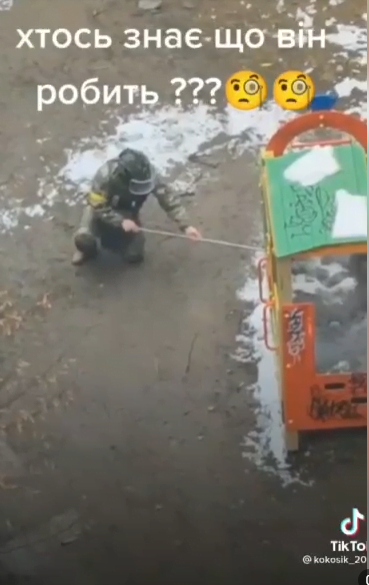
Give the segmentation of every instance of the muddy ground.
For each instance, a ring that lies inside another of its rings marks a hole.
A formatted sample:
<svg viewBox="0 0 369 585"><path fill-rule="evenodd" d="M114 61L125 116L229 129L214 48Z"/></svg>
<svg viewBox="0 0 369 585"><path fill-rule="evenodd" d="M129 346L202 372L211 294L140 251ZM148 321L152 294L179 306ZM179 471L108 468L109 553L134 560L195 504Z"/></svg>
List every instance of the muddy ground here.
<svg viewBox="0 0 369 585"><path fill-rule="evenodd" d="M295 456L293 467L308 466L309 486L294 484L287 487L242 456L241 441L255 423L253 398L247 388L257 380L257 366L234 362L235 339L247 307L235 297L252 266L252 252L160 238L149 238L145 266L135 269L123 267L116 258L104 257L93 267L76 270L71 267L71 237L81 209L66 204L66 190L61 186L51 214L43 218L20 216L19 223L3 229L0 238L1 263L0 282L2 313L0 345L0 423L4 432L0 446L0 583L102 585L106 583L179 585L187 583L240 584L251 578L270 585L326 577L338 584L354 583L363 566L302 565L302 555L332 555L329 541L339 539L339 523L355 506L366 510L366 436L360 432L315 437L308 441L308 453ZM16 0L12 11L0 12L1 80L1 204L4 210L36 204L39 180L52 177L65 162L65 150L81 139L99 135L102 120L108 129L114 125L105 106L80 107L54 104L41 113L36 112L36 83L76 84L96 75L107 84L144 82L161 92L164 102L174 97L167 80L180 74L223 77L250 64L250 53L218 52L209 44L199 53L186 48L175 53L139 50L128 55L119 43L124 27L190 28L196 19L207 34L217 26L294 27L298 1L291 10L266 0L248 5L231 0L223 4L205 0L192 3L164 0L160 13L140 13L133 2ZM238 158L226 147L218 152L216 164L207 168L208 179L198 182L196 196L185 198L194 222L207 236L254 244L260 234L257 151L248 151ZM107 50L15 50L16 28L99 28L118 40ZM255 67L269 64L267 78L303 62L319 72L323 90L335 79L338 64L343 78L353 64L326 48L279 54L277 62L273 39L254 55ZM332 18L353 26L366 8L361 0L336 5L321 1L316 18L319 25ZM146 222L168 229L172 227L155 205L147 205Z"/></svg>

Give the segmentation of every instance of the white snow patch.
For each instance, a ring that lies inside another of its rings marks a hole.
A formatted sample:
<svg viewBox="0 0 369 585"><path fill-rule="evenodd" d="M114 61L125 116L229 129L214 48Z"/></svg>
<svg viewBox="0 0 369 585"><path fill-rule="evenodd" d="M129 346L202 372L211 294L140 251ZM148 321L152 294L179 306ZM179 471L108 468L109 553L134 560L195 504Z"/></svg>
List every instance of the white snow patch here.
<svg viewBox="0 0 369 585"><path fill-rule="evenodd" d="M367 198L363 196L350 194L345 189L341 189L336 192L336 203L337 207L336 214L332 230L332 236L337 239L344 238L357 238L367 237Z"/></svg>
<svg viewBox="0 0 369 585"><path fill-rule="evenodd" d="M349 371L367 371L366 354L367 338L366 291L350 274L348 257L333 257L322 262L319 258L295 267L300 271L303 267L304 273L294 277L293 285L295 302L313 302L318 308L316 315L316 342L315 353L316 367L319 372L327 374L332 372L341 373Z"/></svg>
<svg viewBox="0 0 369 585"><path fill-rule="evenodd" d="M39 217L44 216L45 212L44 208L41 205L37 204L31 206L23 207L22 205L22 201L14 201L13 209L6 209L0 210L0 232L7 232L12 230L18 226L20 215L24 215L30 218Z"/></svg>
<svg viewBox="0 0 369 585"><path fill-rule="evenodd" d="M0 211L0 232L5 232L13 230L18 225L19 217L17 209L7 210L5 209Z"/></svg>
<svg viewBox="0 0 369 585"><path fill-rule="evenodd" d="M362 81L350 78L346 78L342 80L342 81L335 85L335 89L339 97L350 97L354 89L356 89L363 92L367 92L367 81L365 80Z"/></svg>
<svg viewBox="0 0 369 585"><path fill-rule="evenodd" d="M341 297L343 293L347 293L354 290L356 286L356 281L354 278L347 276L335 285L328 288L316 277L315 277L310 274L297 274L294 278L294 290L296 294L301 293L306 293L312 296L320 296L325 303L333 300L336 301L337 297ZM339 270L343 270L341 266Z"/></svg>
<svg viewBox="0 0 369 585"><path fill-rule="evenodd" d="M284 486L296 483L303 485L311 485L312 481L306 482L298 473L294 473L287 459L281 403L279 393L275 360L273 353L266 349L263 337L263 308L259 300L259 294L258 283L251 278L238 293L239 300L254 303L254 310L245 322L245 335L238 336L239 350L238 355L234 356L237 360L246 363L258 361L258 383L248 388L258 403L255 410L256 420L256 428L245 436L242 442L243 456L265 472L272 475L276 475Z"/></svg>
<svg viewBox="0 0 369 585"><path fill-rule="evenodd" d="M285 8L285 5L284 0L277 0L276 9L278 13L282 13Z"/></svg>
<svg viewBox="0 0 369 585"><path fill-rule="evenodd" d="M10 10L13 6L13 0L0 0L0 11L5 11Z"/></svg>
<svg viewBox="0 0 369 585"><path fill-rule="evenodd" d="M297 8L296 15L296 19L299 23L299 24L305 28L312 28L314 20L311 14L313 14L316 12L314 8L312 11L310 6L309 14L307 9L303 10L301 8Z"/></svg>
<svg viewBox="0 0 369 585"><path fill-rule="evenodd" d="M203 104L185 112L171 106L139 113L126 118L117 119L116 133L89 140L84 139L67 153L68 162L55 178L55 171L50 169L49 176L40 180L38 195L39 202L48 217L51 208L58 200L72 206L78 202L78 193L87 188L88 183L98 166L125 145L140 148L149 153L159 170L164 175L185 162L188 155L196 151L229 146L235 156L240 156L248 149L257 149L264 144L281 123L293 115L283 111L270 101L263 109L246 112L240 112L229 107L220 113ZM327 41L342 48L345 55L349 52L355 52L361 66L367 63L367 28L353 25L337 24L337 32L327 35ZM21 216L25 214L23 207L9 209L7 201L0 209L0 232L8 231L16 227ZM338 83L336 88L340 97L348 97L354 88L366 93L365 81L347 79ZM294 14L308 25L316 10L316 3L312 2ZM361 103L352 105L348 111L366 117L366 100ZM276 6L277 12L284 11L286 4L283 0L278 0ZM12 6L12 0L0 0L0 8ZM107 119L102 122L101 128L106 127L106 121L112 118L112 112L107 112ZM65 187L73 189L71 196L65 196ZM366 12L362 17L365 22L367 17ZM42 144L42 138L37 143Z"/></svg>
<svg viewBox="0 0 369 585"><path fill-rule="evenodd" d="M366 56L367 54L367 30L354 25L337 24L337 32L326 35L326 39L331 43L342 47L347 52L351 51L360 53Z"/></svg>
<svg viewBox="0 0 369 585"><path fill-rule="evenodd" d="M312 186L335 174L340 170L340 166L336 160L334 154L334 149L330 146L314 147L291 164L284 172L284 176L288 181L301 184L303 186Z"/></svg>
<svg viewBox="0 0 369 585"><path fill-rule="evenodd" d="M141 111L126 117L118 118L114 134L106 133L89 141L83 139L73 148L66 152L67 162L55 177L55 171L48 168L49 177L40 179L37 196L39 201L35 208L14 207L10 210L0 208L0 232L12 231L18 224L20 217L25 214L31 216L42 215L42 210L46 216L58 200L70 206L76 205L82 192L86 191L93 176L99 167L108 159L115 156L125 147L130 147L144 151L148 155L159 172L164 176L186 164L190 155L200 152L208 152L228 146L235 156L240 156L249 149L258 150L280 126L282 122L294 116L283 111L273 102L269 102L261 109L248 112L243 112L228 106L223 112L216 112L208 105L202 104L187 110L181 110L174 106L166 106L153 110ZM188 181L192 184L191 169L194 175L198 175L198 168L191 164L188 168ZM69 190L70 196L64 191Z"/></svg>
<svg viewBox="0 0 369 585"><path fill-rule="evenodd" d="M40 204L36 204L32 206L28 206L23 209L23 211L27 216L31 218L38 217L43 217L45 214L45 210Z"/></svg>
<svg viewBox="0 0 369 585"><path fill-rule="evenodd" d="M248 388L257 402L255 413L256 417L256 427L242 440L243 457L267 473L278 477L283 485L298 483L309 486L313 481L305 481L304 468L299 475L289 465L285 445L281 403L277 383L276 367L273 354L265 347L263 328L263 309L259 299L259 292L257 280L249 279L237 297L253 306L252 314L244 320L242 334L237 336L238 350L234 357L245 364L258 362L258 382ZM366 314L353 319L349 315L348 307L340 308L345 300L354 298L357 285L356 280L349 275L345 258L337 259L332 258L330 263L322 263L320 259L315 259L302 263L306 271L293 276L293 286L295 299L297 303L302 294L315 298L324 314L341 321L327 333L326 329L319 330L317 339L316 358L318 367L322 366L325 373L353 371L352 364L356 361L359 365L357 371L366 371L366 347L367 325ZM332 335L336 342L332 344ZM255 257L255 265L259 258ZM323 325L317 322L319 328Z"/></svg>
<svg viewBox="0 0 369 585"><path fill-rule="evenodd" d="M77 148L67 152L68 162L59 172L58 179L83 189L87 188L91 179L99 166L109 159L117 155L123 148L128 146L145 152L161 174L165 175L177 167L186 163L189 156L198 152L211 150L226 145L234 138L242 138L241 150L236 154L240 155L250 148L258 148L273 133L288 116L272 103L268 103L265 108L245 113L229 107L222 113L215 113L209 106L202 104L184 112L173 106L166 106L158 110L142 112L118 121L114 135L106 136L99 140L95 140L97 147L84 150Z"/></svg>
<svg viewBox="0 0 369 585"><path fill-rule="evenodd" d="M334 26L332 25L336 24L337 20L334 18L330 18L325 21L325 26L327 27Z"/></svg>

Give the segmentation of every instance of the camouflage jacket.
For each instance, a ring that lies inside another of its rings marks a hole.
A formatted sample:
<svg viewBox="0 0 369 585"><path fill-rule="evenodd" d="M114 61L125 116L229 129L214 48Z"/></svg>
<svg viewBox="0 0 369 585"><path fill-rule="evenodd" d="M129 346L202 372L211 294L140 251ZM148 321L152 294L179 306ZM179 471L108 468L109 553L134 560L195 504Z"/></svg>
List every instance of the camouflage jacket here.
<svg viewBox="0 0 369 585"><path fill-rule="evenodd" d="M139 213L148 196L133 196L127 193L126 185L120 185L116 178L114 173L117 164L116 159L112 159L100 167L92 181L91 188L87 196L88 204L93 207L96 215L99 218L105 223L109 223L117 227L121 225L123 219L131 219L139 221ZM183 232L190 225L188 215L181 201L182 194L173 190L162 181L160 177L157 177L156 185L152 193L156 198L161 208L165 211L169 218L175 222Z"/></svg>

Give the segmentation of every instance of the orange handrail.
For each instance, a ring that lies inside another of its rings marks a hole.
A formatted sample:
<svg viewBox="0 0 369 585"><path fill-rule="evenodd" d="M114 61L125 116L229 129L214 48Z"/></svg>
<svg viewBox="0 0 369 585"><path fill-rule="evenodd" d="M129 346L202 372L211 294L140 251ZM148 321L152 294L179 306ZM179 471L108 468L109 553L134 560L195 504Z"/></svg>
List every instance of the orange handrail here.
<svg viewBox="0 0 369 585"><path fill-rule="evenodd" d="M263 338L266 348L270 351L276 352L278 348L279 347L270 345L269 341L268 322L268 313L271 309L274 304L273 302L269 302L264 304L263 309L263 315L262 319L263 323Z"/></svg>
<svg viewBox="0 0 369 585"><path fill-rule="evenodd" d="M258 282L259 296L261 303L265 304L269 302L269 298L265 298L263 294L264 269L264 266L267 265L268 259L267 257L264 257L259 260L257 264Z"/></svg>
<svg viewBox="0 0 369 585"><path fill-rule="evenodd" d="M314 112L308 113L297 117L281 126L278 130L272 137L266 147L266 150L276 156L282 156L287 147L295 138L304 133L322 127L340 131L351 136L367 151L367 124L362 119L346 113L334 111Z"/></svg>
<svg viewBox="0 0 369 585"><path fill-rule="evenodd" d="M306 148L310 148L316 146L322 147L327 146L337 146L351 144L353 140L349 139L332 139L332 140L305 142L293 142L291 145L292 147L297 149Z"/></svg>

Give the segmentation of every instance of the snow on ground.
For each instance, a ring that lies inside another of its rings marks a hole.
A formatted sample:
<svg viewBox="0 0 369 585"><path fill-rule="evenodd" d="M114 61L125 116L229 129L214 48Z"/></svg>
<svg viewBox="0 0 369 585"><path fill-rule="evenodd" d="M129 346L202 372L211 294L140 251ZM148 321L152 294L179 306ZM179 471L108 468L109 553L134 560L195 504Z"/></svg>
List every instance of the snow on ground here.
<svg viewBox="0 0 369 585"><path fill-rule="evenodd" d="M3 206L0 210L0 231L7 232L17 227L22 217L50 217L54 204L60 200L58 192L61 185L70 189L71 197L62 199L69 205L75 205L77 201L75 197L76 189L82 194L98 166L126 146L141 149L148 154L161 173L166 174L181 167L192 154L219 148L231 148L236 156L241 156L247 150L259 153L260 148L282 123L294 115L283 111L270 100L262 109L249 112L239 112L227 106L222 113L202 103L186 111L172 106L165 106L147 110L117 119L114 113L110 112L110 120L115 119L115 132L111 134L103 133L103 126L99 137L76 144L66 153L67 162L56 175L54 169L46 169L46 175L40 179L37 201L32 207L14 199L9 207L10 199L1 187L0 200ZM290 471L284 446L281 414L274 372L273 357L265 348L262 339L261 312L256 281L250 277L239 294L244 301L252 304L254 309L243 325L243 330L238 337L235 359L242 362L259 360L259 383L250 389L259 405L256 409L257 424L255 428L244 440L242 446L243 456L252 460L256 466L275 474L285 483L302 480ZM362 27L336 23L336 31L329 34L327 39L331 50L340 55L355 55L360 66L366 66L367 36L365 13ZM307 295L311 288L324 290L324 294L338 294L336 289L328 291L321 283L318 273L321 267L316 266L310 278L305 274L298 274L297 283ZM341 79L334 87L341 98L351 97L355 89L366 93L366 80L354 78ZM295 16L307 25L316 11L313 3ZM350 101L350 111L359 113L366 118L366 95L361 102ZM283 10L284 2L279 0L277 4L277 11ZM330 0L331 6L339 4L341 0ZM5 0L0 1L0 9L5 9ZM336 272L342 270L342 266L336 263ZM345 287L350 279L346 278L343 283ZM363 330L357 325L360 335ZM334 24L330 18L329 25ZM197 168L193 165L194 174Z"/></svg>
<svg viewBox="0 0 369 585"><path fill-rule="evenodd" d="M71 186L71 197L65 201L69 205L75 205L78 201L75 196L75 186L83 190L97 167L127 145L146 151L157 166L159 171L165 174L178 165L185 163L189 155L215 147L227 146L236 149L237 156L241 156L246 149L258 150L277 129L279 125L294 115L283 111L270 100L262 109L248 112L240 112L228 106L220 113L210 106L201 103L188 110L181 110L173 106L167 106L139 112L127 117L116 119L116 132L112 135L106 134L99 138L81 141L66 153L67 163L57 174L56 182L54 169L46 169L46 175L39 180L38 202L33 205L26 205L21 201L14 201L0 188L0 232L11 231L19 225L19 219L25 216L30 218L50 215L52 208L59 198L58 187L62 184ZM363 27L337 24L337 32L328 35L326 39L343 54L355 53L362 63L366 62L367 40L366 13L363 17ZM366 91L366 81L353 78L345 78L336 84L335 88L340 98L350 97L355 90ZM360 114L366 118L366 107L361 107ZM307 10L310 14L315 11L313 5ZM357 106L353 106L350 111L357 112ZM10 208L8 201L12 201Z"/></svg>
<svg viewBox="0 0 369 585"><path fill-rule="evenodd" d="M13 0L0 0L0 11L4 11L9 10L12 8L13 4Z"/></svg>
<svg viewBox="0 0 369 585"><path fill-rule="evenodd" d="M240 298L253 306L251 314L243 324L242 330L237 339L238 345L234 358L246 364L251 361L258 360L259 379L256 385L250 389L258 405L256 409L256 428L245 437L243 443L243 456L268 473L276 475L284 485L297 482L304 484L304 470L301 466L301 474L293 470L289 464L284 444L282 415L276 382L275 367L273 354L266 349L263 339L262 314L257 282L251 277L239 293ZM350 321L338 319L330 321L331 329L317 340L317 356L322 360L318 365L319 371L352 371L353 365L366 372L366 350L367 328L366 306L363 312L356 305L357 282L348 275L344 259L342 262L331 260L330 264L322 264L319 260L304 266L304 272L296 275L294 281L296 300L300 300L302 295L305 300L314 298L326 308L330 307L333 313L346 314L342 304L351 306ZM363 27L337 24L337 32L328 35L328 41L340 48L338 53L346 55L354 54L361 65L367 66L367 39L366 14L363 14ZM349 97L355 89L364 94L362 100L353 104L351 111L364 118L368 117L366 100L367 80L346 78L335 85L335 89L340 97ZM364 356L358 357L358 348L362 348ZM337 0L331 0L332 6L341 3ZM339 344L332 343L333 338L339 340Z"/></svg>
<svg viewBox="0 0 369 585"><path fill-rule="evenodd" d="M266 140L271 131L275 132L288 114L281 112L278 106L270 102L265 108L245 113L228 107L219 115L209 106L201 104L188 110L181 110L173 106L166 106L151 111L147 110L118 121L115 135L103 138L94 149L82 150L78 147L68 153L68 162L58 175L60 179L82 187L86 185L100 164L115 155L123 148L127 146L144 151L150 158L160 172L167 175L174 167L185 164L191 155L217 147L228 145L237 138L242 139L244 150L253 149Z"/></svg>
<svg viewBox="0 0 369 585"><path fill-rule="evenodd" d="M270 100L261 110L242 112L227 107L220 113L210 106L201 103L188 110L181 110L173 106L167 106L141 111L132 115L115 119L116 132L112 135L106 134L91 140L83 140L65 153L67 158L67 163L59 172L55 181L55 169L46 169L45 176L40 178L39 184L38 201L33 205L25 205L23 201L14 202L0 186L0 232L7 232L17 227L22 217L36 217L49 216L54 205L59 199L59 186L68 184L71 188L71 197L65 201L71 206L76 204L75 187L83 190L97 167L126 145L146 151L157 165L159 171L165 174L179 165L185 163L189 155L216 147L226 146L233 149L239 157L246 149L257 151L277 129L280 124L294 115L283 111ZM366 63L367 49L366 14L363 14L363 27L336 23L336 31L326 35L331 48L336 48L336 54L355 55L361 65ZM367 79L345 78L334 86L340 98L349 98L357 91L366 92ZM311 15L315 13L315 6L312 2L305 10L306 14ZM359 107L360 115L366 118L366 107ZM358 112L357 103L347 111ZM115 117L112 111L110 117Z"/></svg>
<svg viewBox="0 0 369 585"><path fill-rule="evenodd" d="M22 201L14 201L0 191L0 200L4 200L4 206L11 202L11 207L0 208L0 232L7 232L17 227L21 217L50 216L53 207L60 199L60 186L70 189L70 198L63 196L63 201L72 207L77 204L76 189L82 194L99 166L127 146L145 151L162 175L179 169L187 162L190 155L223 147L227 147L240 156L247 150L257 150L280 125L285 120L292 116L287 112L283 112L274 102L269 102L263 109L247 112L241 112L228 106L220 113L215 111L211 106L200 104L188 110L182 110L174 106L166 106L140 111L129 116L118 118L111 114L115 121L115 134L103 133L90 141L83 140L65 153L68 162L55 174L55 169L46 169L46 175L39 180L38 202L32 206L24 206ZM192 165L193 173L197 172L196 165Z"/></svg>

